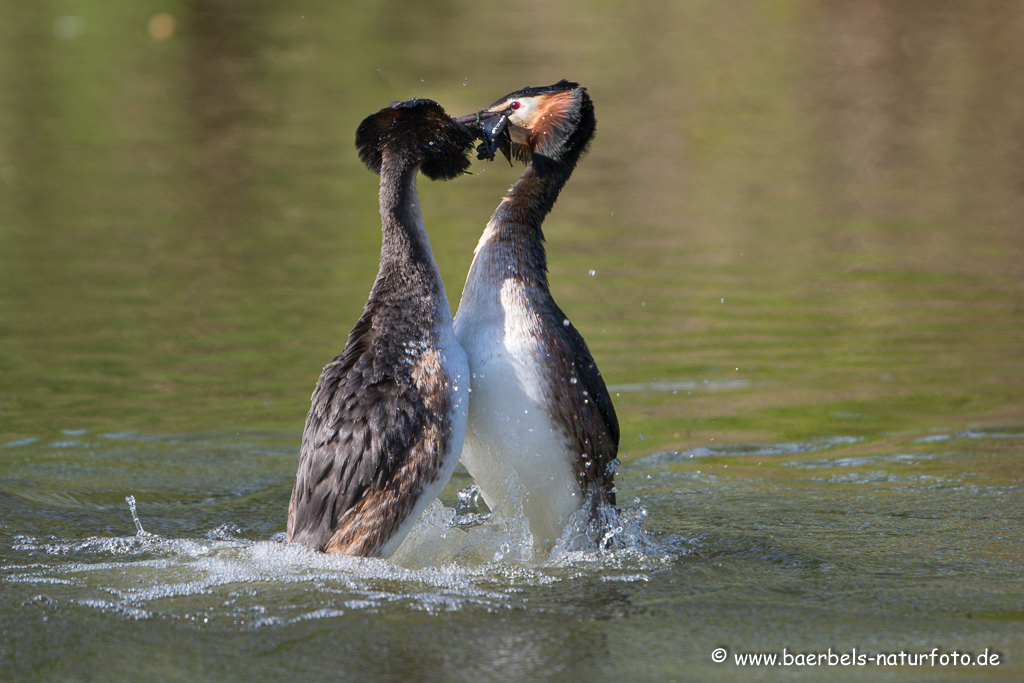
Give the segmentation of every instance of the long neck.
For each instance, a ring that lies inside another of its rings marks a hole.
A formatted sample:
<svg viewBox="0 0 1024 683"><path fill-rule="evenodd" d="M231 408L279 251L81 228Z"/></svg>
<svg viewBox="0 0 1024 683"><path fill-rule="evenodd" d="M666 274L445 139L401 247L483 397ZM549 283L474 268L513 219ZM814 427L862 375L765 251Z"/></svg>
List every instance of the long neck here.
<svg viewBox="0 0 1024 683"><path fill-rule="evenodd" d="M531 163L521 177L505 197L507 201L500 205L494 216L502 215L502 219L532 225L539 229L543 221L554 205L561 191L573 171L571 167L549 164L543 173L538 172L536 164Z"/></svg>
<svg viewBox="0 0 1024 683"><path fill-rule="evenodd" d="M485 247L501 254L510 272L543 287L547 288L547 269L542 224L572 172L571 168L549 168L543 175L531 164L503 199L493 214L477 248L478 252Z"/></svg>
<svg viewBox="0 0 1024 683"><path fill-rule="evenodd" d="M405 298L409 296L421 296L444 297L443 285L432 252L419 207L416 185L418 167L386 152L383 158L379 199L382 222L382 242L380 268L373 291L381 295L386 291L393 298Z"/></svg>

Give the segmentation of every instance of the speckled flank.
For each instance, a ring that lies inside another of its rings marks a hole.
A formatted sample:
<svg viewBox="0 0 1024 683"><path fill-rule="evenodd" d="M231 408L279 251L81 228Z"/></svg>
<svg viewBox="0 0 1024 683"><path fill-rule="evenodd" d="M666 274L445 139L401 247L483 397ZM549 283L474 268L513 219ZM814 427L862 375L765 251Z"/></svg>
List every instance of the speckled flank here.
<svg viewBox="0 0 1024 683"><path fill-rule="evenodd" d="M416 379L416 386L421 397L417 409L426 416L411 440L412 446L397 458L401 463L380 485L365 491L362 497L339 519L336 529L323 549L328 552L365 556L383 556L385 547L416 510L424 491L435 487L444 472L444 462L451 448L451 408L448 389L450 382L436 362L437 351L433 351L435 369L429 380Z"/></svg>
<svg viewBox="0 0 1024 683"><path fill-rule="evenodd" d="M416 385L421 388L421 393L425 407L429 410L437 410L437 402L445 398L445 392L450 384L446 378L439 387L438 382L442 378L443 368L441 362L441 355L437 349L429 348L420 353L414 363L411 375Z"/></svg>

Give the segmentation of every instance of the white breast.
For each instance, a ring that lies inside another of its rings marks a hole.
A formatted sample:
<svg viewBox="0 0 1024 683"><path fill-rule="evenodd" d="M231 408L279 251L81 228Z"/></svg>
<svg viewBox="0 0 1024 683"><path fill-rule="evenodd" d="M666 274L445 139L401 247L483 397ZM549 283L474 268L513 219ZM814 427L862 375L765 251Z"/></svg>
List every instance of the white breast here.
<svg viewBox="0 0 1024 683"><path fill-rule="evenodd" d="M581 491L574 478L567 436L552 421L544 399L546 382L540 320L531 308L530 292L516 280L480 277L489 269L491 276L499 274L481 262L482 253L478 251L455 323L455 332L469 359L472 390L470 400L469 423L461 459L481 490L486 503L494 510L507 496L512 477L524 489L523 508L536 541L558 539L568 518L582 503Z"/></svg>

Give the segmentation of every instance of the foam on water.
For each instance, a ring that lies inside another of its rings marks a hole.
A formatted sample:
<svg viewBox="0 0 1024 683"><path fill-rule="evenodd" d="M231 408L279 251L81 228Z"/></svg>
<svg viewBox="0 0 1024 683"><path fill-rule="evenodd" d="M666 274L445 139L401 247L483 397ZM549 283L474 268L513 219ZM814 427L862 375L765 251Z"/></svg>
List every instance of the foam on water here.
<svg viewBox="0 0 1024 683"><path fill-rule="evenodd" d="M491 610L522 607L522 587L550 585L571 580L599 567L609 581L647 581L646 573L666 566L674 556L655 547L641 530L646 511L639 506L620 513L607 511L609 525L601 549L580 543L581 528L575 521L567 525L566 535L544 560L538 562L521 507L511 503L490 515L462 516L436 501L427 509L392 560L385 560L322 554L284 541L283 533L263 542L240 538L229 526L218 527L204 538L170 538L146 531L132 496L126 497L136 528L135 536L70 539L16 535L12 548L26 560L0 569L3 582L39 585L38 600L55 605L75 605L130 619L164 618L202 625L227 620L250 628L335 617L354 610L374 612L397 605L430 612L449 611L476 605Z"/></svg>

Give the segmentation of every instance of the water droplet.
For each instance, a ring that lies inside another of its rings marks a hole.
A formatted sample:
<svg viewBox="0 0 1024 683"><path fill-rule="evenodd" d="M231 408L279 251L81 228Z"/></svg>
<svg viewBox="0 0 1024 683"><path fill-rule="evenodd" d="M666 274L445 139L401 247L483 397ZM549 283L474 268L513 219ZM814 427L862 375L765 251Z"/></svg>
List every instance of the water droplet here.
<svg viewBox="0 0 1024 683"><path fill-rule="evenodd" d="M137 534L141 536L147 535L147 532L143 528L140 520L137 514L135 497L132 495L127 495L125 500L129 506L131 514L137 530Z"/></svg>

